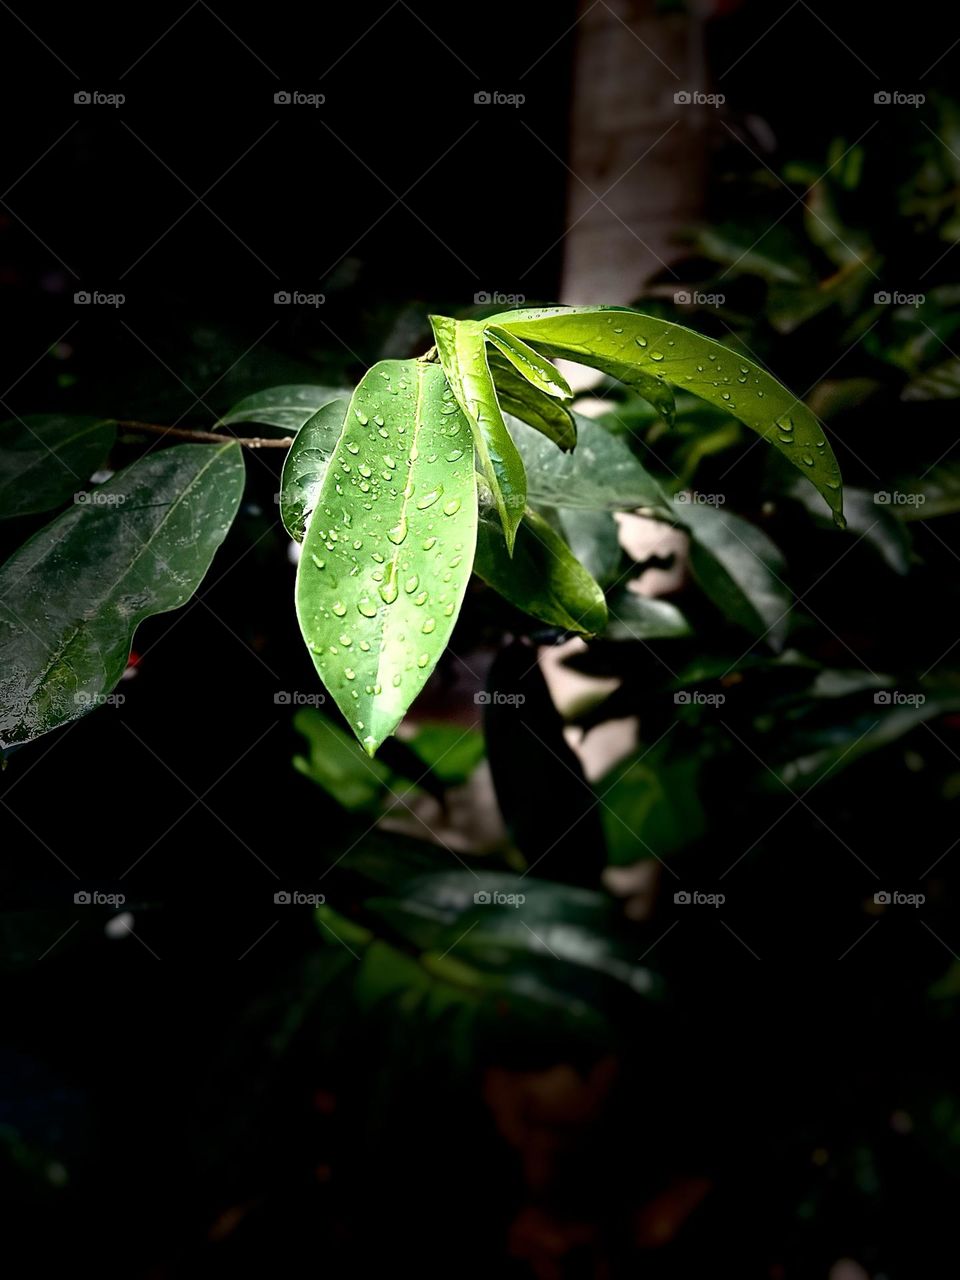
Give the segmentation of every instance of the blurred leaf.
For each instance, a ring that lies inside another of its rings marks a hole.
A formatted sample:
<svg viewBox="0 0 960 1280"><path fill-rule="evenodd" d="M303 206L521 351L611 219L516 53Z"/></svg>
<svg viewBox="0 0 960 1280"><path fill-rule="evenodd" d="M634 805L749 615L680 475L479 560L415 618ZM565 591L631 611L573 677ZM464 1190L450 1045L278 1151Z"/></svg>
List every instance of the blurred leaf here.
<svg viewBox="0 0 960 1280"><path fill-rule="evenodd" d="M309 517L316 503L329 462L341 433L348 405L343 399L324 406L304 423L288 452L283 465L280 492L280 515L285 528L295 542L302 542Z"/></svg>
<svg viewBox="0 0 960 1280"><path fill-rule="evenodd" d="M316 709L303 707L294 717L294 726L307 740L308 754L294 756L293 765L302 774L321 787L343 807L352 812L374 812L379 810L391 773L380 760L370 760L357 742Z"/></svg>
<svg viewBox="0 0 960 1280"><path fill-rule="evenodd" d="M911 539L902 522L894 516L890 505L878 504L872 492L848 487L845 492L845 514L847 518L846 532L872 547L895 573L902 575L908 574L911 564ZM806 486L797 484L791 487L791 495L804 505L821 527L829 527L832 523L829 510L819 495Z"/></svg>
<svg viewBox="0 0 960 1280"><path fill-rule="evenodd" d="M484 756L485 748L483 735L478 731L447 722L418 722L414 735L407 742L408 746L431 772L443 783L449 786L461 785L468 780Z"/></svg>
<svg viewBox="0 0 960 1280"><path fill-rule="evenodd" d="M224 425L251 423L278 428L282 434L296 434L308 419L324 406L339 398L349 398L349 391L339 388L298 384L274 387L249 395L231 408L219 421Z"/></svg>
<svg viewBox="0 0 960 1280"><path fill-rule="evenodd" d="M668 601L645 596L635 590L623 589L608 604L610 620L601 638L620 641L646 641L654 639L682 637L690 634L690 626L678 608Z"/></svg>
<svg viewBox="0 0 960 1280"><path fill-rule="evenodd" d="M602 589L573 555L561 537L535 512L528 510L519 530L512 557L508 553L503 532L492 510L487 507L480 512L474 573L517 608L545 622L582 634L595 634L605 629L607 612Z"/></svg>
<svg viewBox="0 0 960 1280"><path fill-rule="evenodd" d="M907 401L951 400L960 398L960 359L951 358L926 370L908 383L902 393L902 398Z"/></svg>
<svg viewBox="0 0 960 1280"><path fill-rule="evenodd" d="M186 444L149 453L97 489L98 503L73 506L33 537L0 568L0 741L5 745L31 740L94 709L122 678L136 628L143 619L181 606L198 587L235 516L243 490L244 464L240 447L230 441L222 446Z"/></svg>
<svg viewBox="0 0 960 1280"><path fill-rule="evenodd" d="M706 830L706 819L699 799L700 761L696 756L670 758L666 742L618 764L596 784L598 793L603 796L603 821L611 865L621 865L652 857L664 859L700 839Z"/></svg>
<svg viewBox="0 0 960 1280"><path fill-rule="evenodd" d="M593 578L603 585L617 577L623 554L619 541L617 522L612 513L606 511L569 508L559 508L556 513L565 538L574 556Z"/></svg>
<svg viewBox="0 0 960 1280"><path fill-rule="evenodd" d="M115 422L101 418L52 414L33 414L0 423L0 518L8 518L50 510L85 489L90 477L107 458L116 434Z"/></svg>

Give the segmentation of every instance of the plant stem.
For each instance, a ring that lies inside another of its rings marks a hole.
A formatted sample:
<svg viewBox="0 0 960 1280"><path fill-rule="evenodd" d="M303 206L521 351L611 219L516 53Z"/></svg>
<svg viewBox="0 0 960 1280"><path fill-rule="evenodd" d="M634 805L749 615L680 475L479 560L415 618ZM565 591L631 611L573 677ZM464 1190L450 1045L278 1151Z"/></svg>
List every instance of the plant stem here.
<svg viewBox="0 0 960 1280"><path fill-rule="evenodd" d="M234 437L219 434L215 432L157 425L134 420L119 420L117 426L124 428L159 435L168 435L176 438L197 442L223 443L232 440L242 446L250 449L271 448L289 449L293 442L293 437Z"/></svg>

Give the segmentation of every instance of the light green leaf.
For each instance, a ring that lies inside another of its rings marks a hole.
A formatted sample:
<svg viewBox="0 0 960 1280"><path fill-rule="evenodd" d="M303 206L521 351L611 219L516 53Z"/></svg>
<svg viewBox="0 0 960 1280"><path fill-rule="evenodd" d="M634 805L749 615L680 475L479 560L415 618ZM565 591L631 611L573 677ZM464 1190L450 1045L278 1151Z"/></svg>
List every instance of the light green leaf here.
<svg viewBox="0 0 960 1280"><path fill-rule="evenodd" d="M546 395L519 375L507 361L491 351L489 362L499 403L504 413L515 416L542 433L562 450L571 451L577 444L576 422L571 412L557 400Z"/></svg>
<svg viewBox="0 0 960 1280"><path fill-rule="evenodd" d="M379 761L368 759L356 741L320 712L312 708L304 708L294 716L294 728L307 739L308 754L294 756L293 763L295 768L326 791L342 806L352 812L378 812L390 778L390 770Z"/></svg>
<svg viewBox="0 0 960 1280"><path fill-rule="evenodd" d="M348 404L346 400L338 400L326 405L304 423L287 454L281 476L280 503L280 515L285 528L295 541L302 542L308 518L315 505L329 461L341 433Z"/></svg>
<svg viewBox="0 0 960 1280"><path fill-rule="evenodd" d="M322 407L335 399L349 397L349 390L342 388L298 384L269 388L246 397L236 404L220 420L221 425L232 425L238 423L253 423L275 427L287 434L296 434L308 419Z"/></svg>
<svg viewBox="0 0 960 1280"><path fill-rule="evenodd" d="M455 320L432 315L431 322L442 367L456 400L471 426L482 473L491 488L506 537L508 549L512 552L517 528L523 516L526 499L526 478L521 457L503 419L488 361L483 326L480 322Z"/></svg>
<svg viewBox="0 0 960 1280"><path fill-rule="evenodd" d="M58 506L73 495L85 492L89 478L106 459L115 438L116 428L112 421L90 416L71 416L55 414L36 414L0 423L0 519L47 511Z"/></svg>
<svg viewBox="0 0 960 1280"><path fill-rule="evenodd" d="M513 311L489 318L487 324L497 324L549 354L578 361L628 382L636 370L685 390L730 413L777 448L823 494L838 522L842 521L841 477L835 457L813 412L763 369L717 342L678 324L624 310L590 307Z"/></svg>
<svg viewBox="0 0 960 1280"><path fill-rule="evenodd" d="M502 530L492 510L486 508L481 514L478 530L475 572L509 602L534 617L567 630L588 635L602 632L608 621L603 590L575 558L563 540L542 518L529 509L518 532L512 557L508 554Z"/></svg>
<svg viewBox="0 0 960 1280"><path fill-rule="evenodd" d="M602 426L585 417L574 415L577 426L577 447L568 455L559 451L538 432L512 417L509 425L526 468L529 500L536 505L588 510L625 511L648 507L662 513L671 512L670 504L657 482L635 457L625 439L613 435Z"/></svg>
<svg viewBox="0 0 960 1280"><path fill-rule="evenodd" d="M485 330L487 337L514 367L526 381L546 394L562 400L571 400L573 394L567 382L553 364L520 339L497 325L488 325Z"/></svg>
<svg viewBox="0 0 960 1280"><path fill-rule="evenodd" d="M439 366L409 360L380 362L367 373L355 392L308 525L297 577L297 609L303 635L320 676L370 755L395 728L428 678L452 632L473 564L477 517L476 480L468 425L453 399Z"/></svg>
<svg viewBox="0 0 960 1280"><path fill-rule="evenodd" d="M243 489L244 465L239 445L226 441L223 446L186 444L149 453L96 490L97 502L73 506L35 535L1 567L0 580L0 747L29 741L95 708L122 677L136 628L144 618L179 607L195 592L235 515Z"/></svg>
<svg viewBox="0 0 960 1280"><path fill-rule="evenodd" d="M781 649L786 636L793 597L783 580L786 568L778 548L759 528L742 518L712 506L678 501L675 506L677 517L690 534L690 559L694 575L707 595L724 614L758 638L764 639L775 650Z"/></svg>

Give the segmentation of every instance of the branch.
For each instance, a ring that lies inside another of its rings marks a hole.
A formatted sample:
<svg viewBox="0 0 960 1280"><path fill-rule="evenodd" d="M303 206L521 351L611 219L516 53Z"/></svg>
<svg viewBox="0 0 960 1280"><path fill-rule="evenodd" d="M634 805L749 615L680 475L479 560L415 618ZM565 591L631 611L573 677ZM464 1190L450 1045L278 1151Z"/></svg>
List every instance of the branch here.
<svg viewBox="0 0 960 1280"><path fill-rule="evenodd" d="M165 435L196 442L223 443L232 440L242 446L250 449L273 448L289 449L294 441L294 437L233 437L219 434L215 432L157 425L133 420L118 420L117 426L127 429L159 435Z"/></svg>

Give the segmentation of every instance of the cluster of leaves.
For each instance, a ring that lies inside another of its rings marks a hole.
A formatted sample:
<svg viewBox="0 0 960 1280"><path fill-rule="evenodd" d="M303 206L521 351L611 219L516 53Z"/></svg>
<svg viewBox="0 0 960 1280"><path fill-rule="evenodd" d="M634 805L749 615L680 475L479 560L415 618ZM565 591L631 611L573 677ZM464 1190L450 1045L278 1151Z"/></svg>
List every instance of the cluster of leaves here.
<svg viewBox="0 0 960 1280"><path fill-rule="evenodd" d="M603 466L612 447L594 427L595 450L564 403L573 397L548 356L573 358L635 387L667 422L674 418L674 386L728 412L767 440L815 484L839 520L842 510L837 462L814 416L766 371L689 329L623 309L554 308L504 313L481 321L432 318L439 360L380 361L364 376L347 403L322 387L281 387L249 397L224 416L223 426L248 420L295 433L284 470L280 506L285 527L302 548L295 598L303 635L321 678L370 755L394 731L447 647L472 569L509 599L546 622L590 635L603 629L608 617L602 590L536 508L538 494L558 512L645 508L671 518L660 489L636 459ZM178 606L195 590L236 513L244 481L238 443L183 445L151 452L89 492L75 487L108 452L116 422L47 416L8 423L2 488L8 516L48 510L73 495L73 506L32 537L0 570L0 652L4 660L0 730L2 746L22 744L96 706L120 678L137 624L146 616Z"/></svg>

